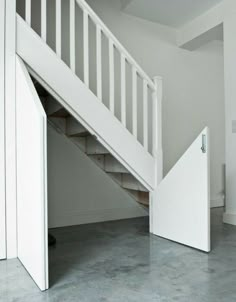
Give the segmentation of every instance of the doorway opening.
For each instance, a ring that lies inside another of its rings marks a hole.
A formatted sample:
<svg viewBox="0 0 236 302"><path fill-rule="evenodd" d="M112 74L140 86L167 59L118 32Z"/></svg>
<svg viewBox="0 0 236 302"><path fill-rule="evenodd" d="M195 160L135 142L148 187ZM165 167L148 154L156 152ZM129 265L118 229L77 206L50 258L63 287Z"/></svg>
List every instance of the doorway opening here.
<svg viewBox="0 0 236 302"><path fill-rule="evenodd" d="M138 205L134 198L137 192L128 187L120 198L125 198L124 203L131 202L132 208L127 205L126 217L123 212L112 217L109 210L101 209L102 215L98 217L88 216L88 211L81 210L78 221L78 212L71 213L74 208L75 203L81 204L85 195L82 191L81 182L88 194L91 186L98 192L108 189L93 182L93 177L99 178L100 173L104 173L102 168L104 147L96 145L96 157L89 151L90 143L95 138L90 138L90 133L72 117L68 111L57 101L50 89L46 89L38 82L36 78L32 77L35 88L48 117L47 121L48 183L48 217L49 227L48 231L49 255L49 281L50 287L65 281L68 276L78 278L83 274L89 274L88 268L98 264L107 257L116 259L118 251L124 250L128 238L134 237L134 242L144 236L149 237L149 220L148 213L149 193L145 191L139 191L138 196ZM88 156L91 163L90 176L90 182L83 176L86 172L83 162L87 160ZM114 184L115 193L119 189L119 180L114 174L110 181ZM94 198L90 205L90 213L93 213L93 209L100 205ZM119 259L127 262L130 255L124 255ZM129 219L131 208L137 218ZM69 129L66 122L70 118L73 127ZM112 202L112 193L106 197L108 203ZM113 267L107 267L107 274L112 274ZM101 222L93 223L93 219ZM134 234L138 234L139 238L135 238ZM122 265L117 262L114 266ZM74 154L80 154L80 158ZM78 170L82 173L78 176Z"/></svg>

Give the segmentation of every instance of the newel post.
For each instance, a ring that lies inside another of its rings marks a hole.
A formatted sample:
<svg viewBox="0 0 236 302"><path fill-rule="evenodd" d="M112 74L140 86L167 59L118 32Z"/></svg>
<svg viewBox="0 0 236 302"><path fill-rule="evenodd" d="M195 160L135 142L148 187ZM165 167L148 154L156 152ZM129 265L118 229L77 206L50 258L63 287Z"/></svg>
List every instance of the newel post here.
<svg viewBox="0 0 236 302"><path fill-rule="evenodd" d="M163 85L163 81L162 77L157 76L153 78L153 79L156 89L154 93L153 94L153 156L155 157L156 161L156 181L157 185L160 183L163 177L163 156L162 135L162 105Z"/></svg>
<svg viewBox="0 0 236 302"><path fill-rule="evenodd" d="M161 77L157 76L153 78L155 86L155 91L153 91L152 99L153 113L152 119L153 137L153 148L152 153L155 160L155 186L154 190L150 193L149 208L150 208L149 212L149 216L150 224L149 222L150 229L150 233L153 233L153 222L154 216L153 209L153 205L157 200L157 187L163 178L163 159L162 136L162 101L163 85L163 81Z"/></svg>

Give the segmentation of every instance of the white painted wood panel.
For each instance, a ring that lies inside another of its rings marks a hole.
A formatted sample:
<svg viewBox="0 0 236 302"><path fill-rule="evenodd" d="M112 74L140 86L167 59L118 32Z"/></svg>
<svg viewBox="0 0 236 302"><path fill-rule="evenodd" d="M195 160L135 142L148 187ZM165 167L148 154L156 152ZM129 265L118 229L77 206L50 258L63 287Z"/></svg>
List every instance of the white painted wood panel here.
<svg viewBox="0 0 236 302"><path fill-rule="evenodd" d="M122 124L126 127L126 59L124 55L122 53L121 56L121 120Z"/></svg>
<svg viewBox="0 0 236 302"><path fill-rule="evenodd" d="M48 289L48 236L47 213L47 152L46 148L47 136L47 118L28 72L21 59L17 56L16 65L16 95L17 117L17 231L18 235L17 242L18 257L35 282L42 291Z"/></svg>
<svg viewBox="0 0 236 302"><path fill-rule="evenodd" d="M114 45L112 41L110 39L109 41L109 107L110 111L114 114L115 106L115 77L114 66L115 68L114 61Z"/></svg>
<svg viewBox="0 0 236 302"><path fill-rule="evenodd" d="M62 35L61 26L62 26L61 23L61 1L63 0L56 0L56 52L59 57L61 57L61 46L62 48L61 41L61 33Z"/></svg>
<svg viewBox="0 0 236 302"><path fill-rule="evenodd" d="M46 42L47 38L47 1L45 0L41 0L41 35L42 39Z"/></svg>
<svg viewBox="0 0 236 302"><path fill-rule="evenodd" d="M5 69L5 11L5 0L0 0L0 147L0 189L0 260L6 258L6 214L5 193Z"/></svg>
<svg viewBox="0 0 236 302"><path fill-rule="evenodd" d="M31 0L25 0L25 19L28 24L31 25Z"/></svg>
<svg viewBox="0 0 236 302"><path fill-rule="evenodd" d="M7 258L9 259L17 257L17 237L16 214L16 126L15 121L16 123L15 80L15 64L16 42L16 0L5 1L6 8L5 10L6 14L5 16L6 20L5 41L5 113L5 140L6 152L5 156L6 172L6 218L7 240Z"/></svg>
<svg viewBox="0 0 236 302"><path fill-rule="evenodd" d="M137 120L138 116L137 107L137 71L135 67L133 67L132 70L132 130L133 134L137 139L137 131L138 133L137 126Z"/></svg>
<svg viewBox="0 0 236 302"><path fill-rule="evenodd" d="M75 51L75 0L70 0L70 66L73 72L75 72L75 61L76 63L75 58L76 60Z"/></svg>
<svg viewBox="0 0 236 302"><path fill-rule="evenodd" d="M83 47L84 55L83 53L84 59L84 82L89 88L89 17L88 12L84 10L83 13Z"/></svg>
<svg viewBox="0 0 236 302"><path fill-rule="evenodd" d="M152 221L153 225L152 232L156 235L187 245L194 248L208 252L210 251L210 209L209 174L209 135L207 127L203 131L159 185L155 193L152 197ZM205 137L205 153L201 151L203 137Z"/></svg>
<svg viewBox="0 0 236 302"><path fill-rule="evenodd" d="M162 109L163 87L163 81L161 77L157 76L153 78L156 89L152 95L152 130L153 128L152 137L152 153L155 158L156 158L157 180L157 184L158 184L162 181L163 177L163 159L162 132L163 128L162 121Z"/></svg>
<svg viewBox="0 0 236 302"><path fill-rule="evenodd" d="M96 26L96 51L97 75L97 95L98 99L102 101L102 33L101 28L100 26Z"/></svg>
<svg viewBox="0 0 236 302"><path fill-rule="evenodd" d="M144 147L148 152L148 85L146 80L143 80L143 143ZM156 129L155 129L156 131L158 130Z"/></svg>
<svg viewBox="0 0 236 302"><path fill-rule="evenodd" d="M73 74L66 64L61 61L50 48L41 41L36 33L26 25L24 21L17 15L17 52L27 63L34 72L40 76L60 98L60 101L65 107L89 132L97 137L98 141L102 143L107 150L119 161L146 187L153 190L155 186L155 160L143 147L128 130L121 126L121 124L101 102L98 102L97 97L89 90L80 79ZM38 50L45 59L39 62L37 55ZM63 77L59 76L57 78L54 74L59 75L63 74ZM120 142L121 137L123 141L122 145Z"/></svg>

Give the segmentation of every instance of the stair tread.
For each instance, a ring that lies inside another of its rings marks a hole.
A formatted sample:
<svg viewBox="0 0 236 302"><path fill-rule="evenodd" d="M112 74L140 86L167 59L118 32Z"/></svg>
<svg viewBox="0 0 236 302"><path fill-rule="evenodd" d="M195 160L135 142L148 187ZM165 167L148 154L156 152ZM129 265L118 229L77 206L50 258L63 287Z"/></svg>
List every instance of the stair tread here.
<svg viewBox="0 0 236 302"><path fill-rule="evenodd" d="M143 192L135 190L125 189L138 203L143 204L141 205L149 206L149 193L147 192Z"/></svg>

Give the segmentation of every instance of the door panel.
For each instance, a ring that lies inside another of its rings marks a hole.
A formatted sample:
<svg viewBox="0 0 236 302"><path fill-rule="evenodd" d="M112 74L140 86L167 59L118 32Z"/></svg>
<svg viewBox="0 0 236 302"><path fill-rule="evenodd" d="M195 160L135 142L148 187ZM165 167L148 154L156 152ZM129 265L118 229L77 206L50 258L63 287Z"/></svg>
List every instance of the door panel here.
<svg viewBox="0 0 236 302"><path fill-rule="evenodd" d="M46 171L47 167L46 156L46 116L40 101L27 70L22 60L17 56L16 63L16 91L17 113L17 216L18 238L18 257L40 289L44 290L48 288L48 246L47 205L47 176Z"/></svg>
<svg viewBox="0 0 236 302"><path fill-rule="evenodd" d="M210 251L210 209L209 154L209 132L206 127L177 163L162 181L153 195L152 207L152 221L153 225L152 232L156 235L181 243L188 246L208 252Z"/></svg>
<svg viewBox="0 0 236 302"><path fill-rule="evenodd" d="M6 258L6 223L5 218L6 220L5 197L5 76L4 72L5 68L5 0L0 0L0 174L1 172L0 179L0 260Z"/></svg>

